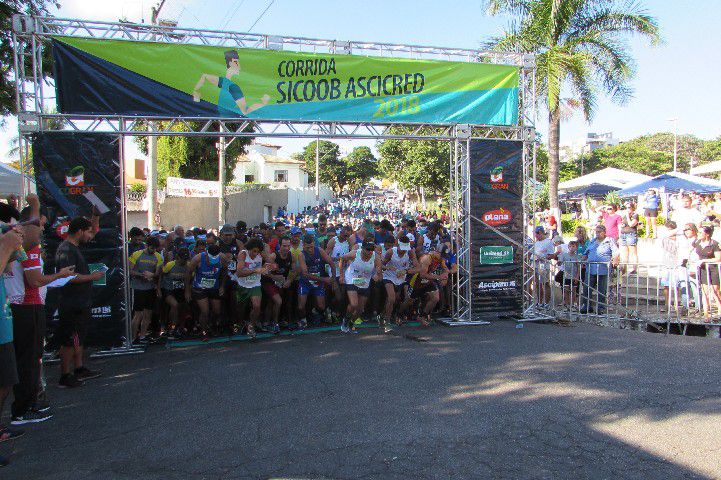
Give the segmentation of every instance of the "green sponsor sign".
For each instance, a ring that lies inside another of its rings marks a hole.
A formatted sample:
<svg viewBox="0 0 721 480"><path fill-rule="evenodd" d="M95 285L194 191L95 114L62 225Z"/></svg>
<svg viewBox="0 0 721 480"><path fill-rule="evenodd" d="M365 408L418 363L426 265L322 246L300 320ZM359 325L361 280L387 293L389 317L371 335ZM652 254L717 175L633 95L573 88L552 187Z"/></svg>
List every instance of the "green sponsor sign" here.
<svg viewBox="0 0 721 480"><path fill-rule="evenodd" d="M183 115L202 116L216 109L218 117L243 117L273 120L302 120L368 122L468 123L475 124L514 125L518 122L519 71L518 67L477 63L371 57L339 54L316 54L255 49L67 37L57 36L54 40L75 49L79 56L62 64L80 82L92 75L105 77L103 85L115 86L121 83L128 94L128 113L143 111L132 104L137 98L177 115L179 102L183 103ZM107 88L98 88L82 100L99 106L110 105L100 97L110 95ZM60 95L71 105L71 96L85 95L84 91L68 88ZM111 98L113 106L119 104L118 98Z"/></svg>
<svg viewBox="0 0 721 480"><path fill-rule="evenodd" d="M484 246L480 248L480 262L482 265L503 264L508 264L513 263L513 246Z"/></svg>

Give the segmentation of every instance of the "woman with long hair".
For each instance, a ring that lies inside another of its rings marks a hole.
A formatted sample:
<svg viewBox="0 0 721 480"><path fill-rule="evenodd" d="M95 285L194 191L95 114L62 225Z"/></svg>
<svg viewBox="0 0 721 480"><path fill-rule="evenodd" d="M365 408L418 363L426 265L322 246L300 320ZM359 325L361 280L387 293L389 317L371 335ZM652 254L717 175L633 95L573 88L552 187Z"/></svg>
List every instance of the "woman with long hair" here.
<svg viewBox="0 0 721 480"><path fill-rule="evenodd" d="M711 226L702 226L698 233L698 240L692 245L698 257L698 268L699 282L702 287L703 301L704 321L708 324L711 320L711 312L712 308L711 301L713 299L720 314L721 312L721 298L719 268L721 261L721 245L711 238L714 228Z"/></svg>

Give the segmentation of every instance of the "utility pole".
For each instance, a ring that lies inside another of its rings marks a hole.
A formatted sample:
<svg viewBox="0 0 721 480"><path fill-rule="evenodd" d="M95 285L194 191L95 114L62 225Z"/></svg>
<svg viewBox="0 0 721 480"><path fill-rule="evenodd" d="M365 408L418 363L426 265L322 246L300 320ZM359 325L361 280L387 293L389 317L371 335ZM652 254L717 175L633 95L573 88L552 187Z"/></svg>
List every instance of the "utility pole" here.
<svg viewBox="0 0 721 480"><path fill-rule="evenodd" d="M315 172L315 196L317 205L319 205L319 191L320 187L319 182L319 144L320 140L319 135L316 142Z"/></svg>
<svg viewBox="0 0 721 480"><path fill-rule="evenodd" d="M148 141L148 146L150 161L148 166L147 183L148 215L148 227L152 229L156 224L157 200L157 136L151 135ZM160 12L166 0L161 0L156 7L151 7L151 28L157 24ZM150 122L148 126L150 132L157 129L155 122ZM155 41L155 34L151 37Z"/></svg>

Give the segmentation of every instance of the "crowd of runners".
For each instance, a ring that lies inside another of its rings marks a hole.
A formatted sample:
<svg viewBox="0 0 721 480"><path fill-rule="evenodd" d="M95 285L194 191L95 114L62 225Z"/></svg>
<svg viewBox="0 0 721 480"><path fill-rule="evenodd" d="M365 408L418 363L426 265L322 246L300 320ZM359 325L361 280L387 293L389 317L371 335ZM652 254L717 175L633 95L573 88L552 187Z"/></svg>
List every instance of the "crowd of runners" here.
<svg viewBox="0 0 721 480"><path fill-rule="evenodd" d="M208 339L214 336L246 334L254 338L258 332L279 333L283 330L299 330L323 324L338 325L344 333L354 333L363 321L375 321L384 332L405 322L418 321L424 326L431 325L434 315L447 315L450 307L451 288L457 268L454 245L445 212L404 213L397 203L381 197L377 200L344 199L294 215L288 215L281 209L273 223L249 226L242 220L213 229L177 226L170 230L149 231L134 227L129 233L129 255L133 308L132 333L136 344L143 345L165 337L172 339L195 338Z"/></svg>

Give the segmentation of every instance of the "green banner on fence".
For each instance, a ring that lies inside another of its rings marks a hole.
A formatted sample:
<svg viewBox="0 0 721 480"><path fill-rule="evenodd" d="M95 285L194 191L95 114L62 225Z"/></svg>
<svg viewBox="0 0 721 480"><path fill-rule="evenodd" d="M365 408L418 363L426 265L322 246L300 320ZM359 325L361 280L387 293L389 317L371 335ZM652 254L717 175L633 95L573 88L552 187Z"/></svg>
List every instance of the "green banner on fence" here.
<svg viewBox="0 0 721 480"><path fill-rule="evenodd" d="M519 71L518 67L477 63L371 57L337 54L316 54L255 49L65 37L54 37L56 75L62 79L57 84L60 110L69 113L160 114L192 116L243 117L262 119L366 122L463 123L501 125L515 125L518 121Z"/></svg>

